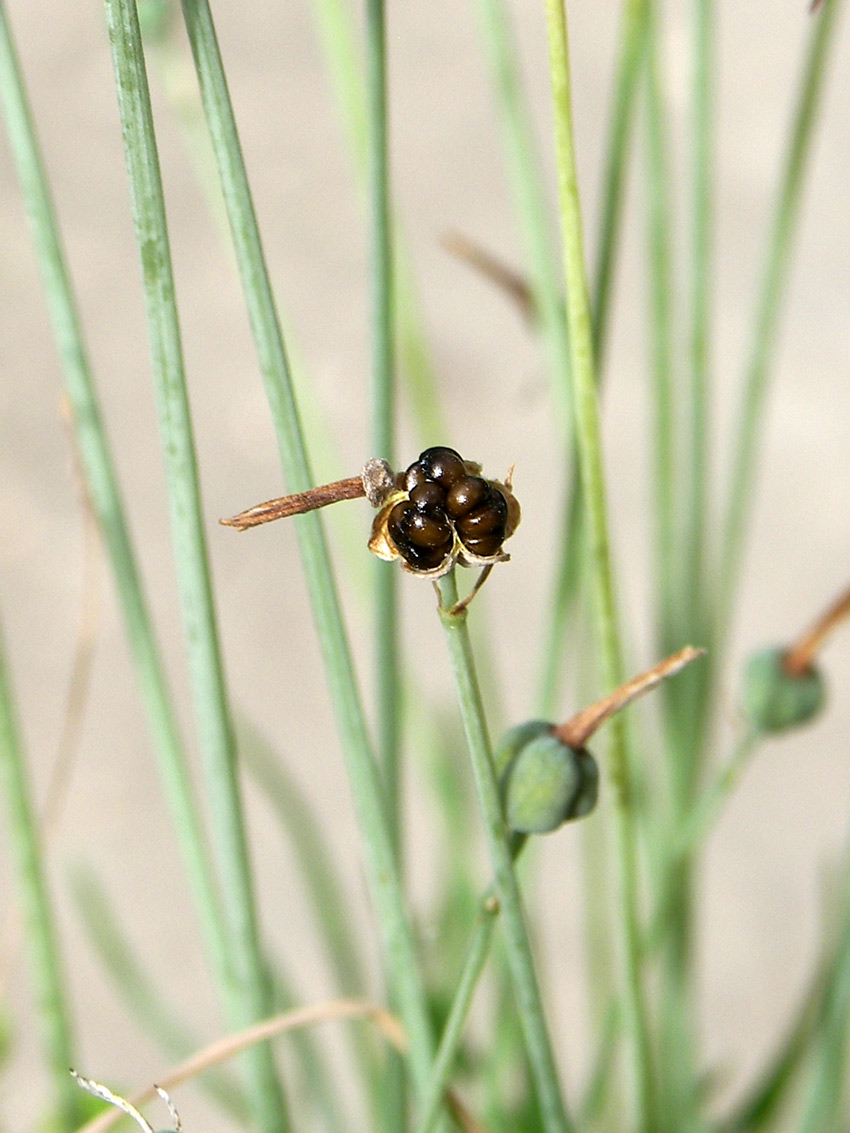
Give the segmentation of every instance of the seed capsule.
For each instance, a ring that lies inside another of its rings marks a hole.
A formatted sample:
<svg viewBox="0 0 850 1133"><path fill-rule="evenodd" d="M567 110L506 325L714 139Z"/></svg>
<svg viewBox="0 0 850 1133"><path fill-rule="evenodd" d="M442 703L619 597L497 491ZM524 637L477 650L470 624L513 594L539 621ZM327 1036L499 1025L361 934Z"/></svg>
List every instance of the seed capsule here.
<svg viewBox="0 0 850 1133"><path fill-rule="evenodd" d="M799 673L790 673L786 664L787 650L780 648L771 648L751 655L744 670L741 696L742 710L753 728L761 733L776 733L803 725L820 712L825 702L825 682L819 669L812 664Z"/></svg>
<svg viewBox="0 0 850 1133"><path fill-rule="evenodd" d="M574 749L559 739L550 723L543 721L531 721L511 729L505 734L494 755L494 759L499 778L505 817L510 828L517 833L541 834L553 831L566 822L585 816L594 809L598 798L599 775L597 764L591 754L584 748Z"/></svg>
<svg viewBox="0 0 850 1133"><path fill-rule="evenodd" d="M374 522L370 548L378 557L389 560L400 558L405 569L432 579L441 578L456 562L464 566L487 566L508 559L502 545L519 524L520 511L509 485L483 479L478 465L465 460L454 450L441 445L424 451L396 481L397 489L387 498Z"/></svg>

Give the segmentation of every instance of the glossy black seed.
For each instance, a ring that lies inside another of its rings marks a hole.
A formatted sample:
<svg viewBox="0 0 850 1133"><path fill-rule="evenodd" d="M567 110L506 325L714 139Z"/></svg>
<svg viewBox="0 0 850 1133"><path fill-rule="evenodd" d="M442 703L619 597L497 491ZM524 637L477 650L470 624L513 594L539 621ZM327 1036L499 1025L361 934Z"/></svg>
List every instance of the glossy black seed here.
<svg viewBox="0 0 850 1133"><path fill-rule="evenodd" d="M414 569L423 571L432 570L442 565L451 548L451 543L441 547L431 548L420 548L412 544L404 548L399 548L405 561Z"/></svg>
<svg viewBox="0 0 850 1133"><path fill-rule="evenodd" d="M414 488L409 495L410 501L418 511L434 515L438 512L442 516L446 501L446 493L438 484L432 481L425 481Z"/></svg>
<svg viewBox="0 0 850 1133"><path fill-rule="evenodd" d="M410 542L418 547L430 547L449 546L452 541L452 529L446 517L436 518L413 509L405 516L404 527L405 533Z"/></svg>
<svg viewBox="0 0 850 1133"><path fill-rule="evenodd" d="M503 497L499 494L495 494L493 498L488 498L487 502L465 515L456 520L456 526L458 531L465 540L469 537L477 538L485 535L498 534L504 539L507 520L507 506Z"/></svg>
<svg viewBox="0 0 850 1133"><path fill-rule="evenodd" d="M466 469L462 458L456 451L446 447L438 446L426 450L420 455L418 463L425 472L427 478L436 482L447 489L458 480L466 474Z"/></svg>
<svg viewBox="0 0 850 1133"><path fill-rule="evenodd" d="M463 546L472 554L479 557L486 558L496 555L502 550L503 538L501 534L493 534L480 537L462 539Z"/></svg>
<svg viewBox="0 0 850 1133"><path fill-rule="evenodd" d="M394 506L387 519L387 529L394 542L398 545L406 541L407 537L407 516L415 511L407 501L402 501Z"/></svg>
<svg viewBox="0 0 850 1133"><path fill-rule="evenodd" d="M403 487L409 494L418 486L427 482L427 475L425 470L419 462L414 462L407 470L403 477L404 482Z"/></svg>
<svg viewBox="0 0 850 1133"><path fill-rule="evenodd" d="M487 499L490 489L486 480L479 476L465 475L451 486L446 496L446 510L454 518L464 515Z"/></svg>

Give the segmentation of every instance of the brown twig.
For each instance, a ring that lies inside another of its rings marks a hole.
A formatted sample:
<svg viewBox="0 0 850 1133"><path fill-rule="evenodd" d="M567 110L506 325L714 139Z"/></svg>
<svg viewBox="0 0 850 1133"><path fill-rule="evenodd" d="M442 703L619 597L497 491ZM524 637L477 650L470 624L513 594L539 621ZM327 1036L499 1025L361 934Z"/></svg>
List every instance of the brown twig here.
<svg viewBox="0 0 850 1133"><path fill-rule="evenodd" d="M366 490L361 476L349 478L311 489L305 492L277 498L256 505L232 517L219 519L221 524L243 530L269 522L318 509L341 500L366 497Z"/></svg>
<svg viewBox="0 0 850 1133"><path fill-rule="evenodd" d="M610 694L582 711L555 730L555 734L561 741L574 750L581 750L594 732L612 715L640 696L652 689L664 679L672 676L705 652L702 648L686 647L620 687Z"/></svg>
<svg viewBox="0 0 850 1133"><path fill-rule="evenodd" d="M850 588L847 588L816 621L784 654L782 664L785 671L790 677L800 677L809 669L816 654L822 647L826 638L840 622L850 615Z"/></svg>
<svg viewBox="0 0 850 1133"><path fill-rule="evenodd" d="M453 231L441 236L441 244L446 250L472 267L505 292L518 306L525 320L533 325L537 319L537 309L532 290L527 280L517 271L494 256L489 252L459 233Z"/></svg>
<svg viewBox="0 0 850 1133"><path fill-rule="evenodd" d="M367 498L374 508L380 507L396 486L396 476L389 464L383 459L373 458L366 463L360 475L310 489L304 492L273 499L255 506L232 517L220 519L221 524L242 530L279 519L308 512L345 499Z"/></svg>

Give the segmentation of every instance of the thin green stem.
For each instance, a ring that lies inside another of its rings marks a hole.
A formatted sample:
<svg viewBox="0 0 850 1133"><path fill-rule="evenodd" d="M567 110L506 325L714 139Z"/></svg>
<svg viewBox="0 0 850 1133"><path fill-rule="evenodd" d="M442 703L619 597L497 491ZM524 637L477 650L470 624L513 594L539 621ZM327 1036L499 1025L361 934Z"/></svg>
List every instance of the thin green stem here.
<svg viewBox="0 0 850 1133"><path fill-rule="evenodd" d="M372 346L371 419L371 456L385 459L394 467L395 461L394 319L390 191L389 131L387 89L386 16L384 0L366 0L366 82L369 126L368 141L369 192L371 221L370 233ZM383 779L387 818L400 877L402 873L401 813L399 747L401 686L398 623L398 572L386 569L386 565L376 559L372 564L376 702L376 743L378 760ZM388 1053L388 1073L381 1096L381 1114L385 1127L391 1131L404 1125L406 1104L402 1062L398 1053ZM390 1002L395 1003L391 987Z"/></svg>
<svg viewBox="0 0 850 1133"><path fill-rule="evenodd" d="M692 610L684 595L692 602L697 599L693 581L687 577L684 535L693 516L688 514L690 484L679 475L683 457L689 470L695 457L688 451L694 438L679 451L676 443L682 418L681 383L674 379L674 338L671 173L669 163L668 117L660 71L661 42L654 3L650 3L647 84L648 163L652 342L654 382L652 401L654 414L653 461L655 545L655 579L657 590L657 642L663 656L689 637ZM663 1097L660 1108L662 1128L671 1129L679 1121L683 1133L692 1128L694 1088L691 958L691 890L688 860L682 856L665 876L668 919L661 977L659 1059ZM695 747L692 736L693 712L682 712L684 685L666 690L664 700L669 725L668 768L674 802L672 820L675 829L687 810Z"/></svg>
<svg viewBox="0 0 850 1133"><path fill-rule="evenodd" d="M611 293L622 210L625 199L624 183L637 103L637 91L647 40L649 0L625 0L622 11L616 75L603 181L602 203L593 291L593 340L597 371L602 372L607 335Z"/></svg>
<svg viewBox="0 0 850 1133"><path fill-rule="evenodd" d="M850 873L845 865L843 904L839 938L829 967L814 1044L812 1074L800 1129L802 1133L818 1133L822 1130L840 1128L846 1119L848 1033L850 1029Z"/></svg>
<svg viewBox="0 0 850 1133"><path fill-rule="evenodd" d="M603 358L607 339L610 303L625 193L623 188L635 117L637 86L646 49L649 5L646 0L627 0L624 4L602 194L602 202L592 306L594 356L596 360L597 378L601 379ZM539 686L538 703L543 717L554 713L562 659L568 635L567 628L581 585L584 557L583 498L577 489L575 443L571 441L573 454L560 524L559 555L552 598L547 610L546 643L542 651L543 662Z"/></svg>
<svg viewBox="0 0 850 1133"><path fill-rule="evenodd" d="M481 906L470 938L448 1017L441 1036L430 1082L416 1128L416 1133L433 1133L440 1116L442 1099L464 1034L464 1029L473 998L490 951L495 921L499 908L492 892Z"/></svg>
<svg viewBox="0 0 850 1133"><path fill-rule="evenodd" d="M369 120L369 154L371 221L372 339L372 444L370 456L385 459L394 467L395 457L394 314L389 169L389 130L387 104L386 41L384 0L366 0L367 51L367 81ZM398 855L399 851L399 784L398 780L400 689L399 673L397 572L386 570L383 564L374 561L375 668L377 689L377 752L384 777L388 814Z"/></svg>
<svg viewBox="0 0 850 1133"><path fill-rule="evenodd" d="M780 309L789 273L792 246L823 86L828 73L829 49L834 41L837 18L842 0L826 0L814 19L789 136L758 294L750 353L742 386L739 409L734 415L739 424L732 451L721 545L720 584L716 622L719 637L727 634L744 546L746 521L751 509L759 444L765 416L763 412L779 326Z"/></svg>
<svg viewBox="0 0 850 1133"><path fill-rule="evenodd" d="M521 77L505 0L478 0L486 47L497 96L514 191L531 273L535 307L539 316L547 351L554 399L566 455L572 431L572 413L569 377L569 344L556 257L554 256L548 206L542 188L539 159L534 150L534 134L526 101L522 89Z"/></svg>
<svg viewBox="0 0 850 1133"><path fill-rule="evenodd" d="M688 640L702 640L707 620L703 608L707 502L710 411L710 364L709 347L712 325L712 293L714 181L714 100L713 87L715 68L714 38L717 15L714 0L694 0L694 36L692 192L690 279L690 335L688 460L687 467L683 573L684 609L689 615L685 635Z"/></svg>
<svg viewBox="0 0 850 1133"><path fill-rule="evenodd" d="M415 1133L432 1133L440 1112L440 1104L464 1034L464 1029L473 998L488 958L493 937L493 930L500 908L495 890L491 886L480 901L478 912L467 946L449 1013L441 1036L430 1084ZM511 851L515 861L526 842L525 836L515 835L512 840Z"/></svg>
<svg viewBox="0 0 850 1133"><path fill-rule="evenodd" d="M697 848L704 844L763 738L763 734L748 728L739 738L731 756L705 790L701 792L695 804L681 824L675 830L671 848L663 859L662 877L658 888L660 896L658 906L647 933L646 954L653 955L664 933L669 932L675 885L683 867Z"/></svg>
<svg viewBox="0 0 850 1133"><path fill-rule="evenodd" d="M673 375L673 328L670 176L666 115L659 71L660 38L657 32L654 3L647 3L648 40L647 61L647 173L649 208L650 317L654 382L652 402L654 414L653 463L655 541L655 577L658 590L658 647L662 656L670 653L681 640L679 623L681 619L678 588L679 566L676 553L677 489L675 440L676 432L675 385Z"/></svg>
<svg viewBox="0 0 850 1133"><path fill-rule="evenodd" d="M175 296L161 179L138 19L134 0L105 0L137 241L140 254L162 444L165 454L174 547L181 606L213 831L212 844L225 911L229 948L230 987L228 1004L232 1025L244 1027L270 1014L272 1005L269 983L261 952L251 872L236 769L236 754L223 671L208 562ZM244 1065L251 1078L250 1100L257 1120L266 1133L278 1133L288 1128L284 1099L270 1050L262 1045L244 1055Z"/></svg>
<svg viewBox="0 0 850 1133"><path fill-rule="evenodd" d="M35 130L3 7L0 5L0 79L12 150L32 230L49 313L61 360L65 387L72 409L75 435L89 497L104 537L120 601L130 648L181 850L216 976L222 988L226 985L227 953L221 903L210 865L208 849L188 771L188 765L143 590L122 501L94 387L77 308Z"/></svg>
<svg viewBox="0 0 850 1133"><path fill-rule="evenodd" d="M590 311L589 306L573 136L567 19L562 0L546 0L551 79L555 125L555 146L564 256L564 263L580 473L587 514L588 547L595 592L600 664L603 687L616 688L624 681L609 543ZM615 716L610 725L610 777L614 787L614 818L625 966L624 1017L630 1045L637 1128L648 1132L655 1129L655 1090L645 1001L641 982L637 844L626 740L622 716Z"/></svg>
<svg viewBox="0 0 850 1133"><path fill-rule="evenodd" d="M500 903L509 965L522 1029L543 1118L544 1127L549 1133L573 1129L563 1103L524 917L521 897L513 862L512 839L504 819L483 706L476 675L467 622L467 609L454 614L451 609L457 602L457 582L453 569L440 582L441 607L440 611L481 810L485 835Z"/></svg>
<svg viewBox="0 0 850 1133"><path fill-rule="evenodd" d="M363 846L365 869L380 928L385 958L409 1041L411 1070L418 1094L424 1094L431 1068L433 1039L411 926L406 913L385 808L382 784L367 732L331 566L318 513L296 517L301 554L345 754ZM305 491L313 483L295 404L289 368L274 301L211 14L206 0L184 0L183 9L222 185L250 319L277 436L282 464L290 491Z"/></svg>
<svg viewBox="0 0 850 1133"><path fill-rule="evenodd" d="M46 1062L51 1074L58 1119L63 1130L72 1130L81 1122L84 1110L75 1086L67 1071L74 1061L71 1021L52 910L47 888L38 833L7 669L4 641L0 634L0 794L6 800L5 819L24 922L32 976L35 1011L42 1034ZM0 4L0 24L5 20Z"/></svg>
<svg viewBox="0 0 850 1133"><path fill-rule="evenodd" d="M446 437L447 433L439 408L439 399L425 330L409 256L405 247L399 219L395 216L393 224L393 303L398 339L399 368L404 377L412 415L420 435L435 441ZM351 7L342 0L313 0L313 9L317 20L328 73L333 84L342 121L359 173L367 173L369 145L367 96L361 70L357 30L353 26Z"/></svg>

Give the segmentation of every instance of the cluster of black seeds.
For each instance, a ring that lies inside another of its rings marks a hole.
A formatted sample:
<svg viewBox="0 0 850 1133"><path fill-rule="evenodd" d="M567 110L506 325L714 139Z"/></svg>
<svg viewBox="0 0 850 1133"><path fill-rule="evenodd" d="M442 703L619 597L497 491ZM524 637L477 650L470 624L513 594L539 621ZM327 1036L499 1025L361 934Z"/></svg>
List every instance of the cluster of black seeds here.
<svg viewBox="0 0 850 1133"><path fill-rule="evenodd" d="M488 558L499 554L507 534L508 505L504 495L494 484L468 471L462 458L456 451L446 447L432 447L423 452L401 477L400 486L409 496L394 506L387 520L387 530L400 554L412 568L425 571L439 568L453 549L455 531L464 549L475 557Z"/></svg>

